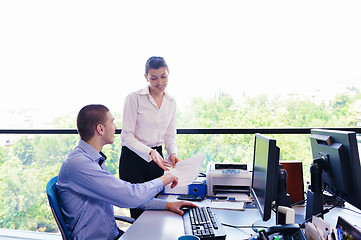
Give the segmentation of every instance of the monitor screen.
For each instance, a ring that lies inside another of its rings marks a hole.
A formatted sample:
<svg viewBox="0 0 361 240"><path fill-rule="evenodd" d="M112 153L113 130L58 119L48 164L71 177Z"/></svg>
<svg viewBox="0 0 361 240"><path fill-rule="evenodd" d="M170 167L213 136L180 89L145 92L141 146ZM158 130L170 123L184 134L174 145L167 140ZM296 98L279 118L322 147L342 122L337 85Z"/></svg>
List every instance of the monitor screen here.
<svg viewBox="0 0 361 240"><path fill-rule="evenodd" d="M262 216L263 221L266 221L270 219L272 210L272 202L276 199L278 178L279 154L280 150L276 145L276 140L272 138L256 133L255 136L254 152L253 165L252 182L251 193L258 208Z"/></svg>
<svg viewBox="0 0 361 240"><path fill-rule="evenodd" d="M310 136L313 159L322 159L322 185L323 189L330 193L343 199L361 210L361 169L356 136L355 132L331 130L311 129L311 138Z"/></svg>

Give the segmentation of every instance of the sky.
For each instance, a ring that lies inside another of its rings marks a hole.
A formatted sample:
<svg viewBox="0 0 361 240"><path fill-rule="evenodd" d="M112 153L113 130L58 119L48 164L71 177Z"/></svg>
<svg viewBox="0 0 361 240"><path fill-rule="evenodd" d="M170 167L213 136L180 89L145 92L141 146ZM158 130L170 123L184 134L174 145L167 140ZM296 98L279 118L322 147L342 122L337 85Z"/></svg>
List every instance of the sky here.
<svg viewBox="0 0 361 240"><path fill-rule="evenodd" d="M20 0L8 1L0 0L0 80L2 88L0 96L1 111L32 109L49 116L62 112L77 112L85 104L98 103L106 105L114 112L121 112L124 98L131 92L146 87L147 83L143 75L145 62L151 56L164 56L170 69L168 92L176 98L179 105L186 104L193 97L211 97L221 90L237 98L244 94L257 94L308 93L321 88L326 95L341 90L350 85L361 86L361 1L243 1L237 0L129 1L86 1L72 0L58 1Z"/></svg>

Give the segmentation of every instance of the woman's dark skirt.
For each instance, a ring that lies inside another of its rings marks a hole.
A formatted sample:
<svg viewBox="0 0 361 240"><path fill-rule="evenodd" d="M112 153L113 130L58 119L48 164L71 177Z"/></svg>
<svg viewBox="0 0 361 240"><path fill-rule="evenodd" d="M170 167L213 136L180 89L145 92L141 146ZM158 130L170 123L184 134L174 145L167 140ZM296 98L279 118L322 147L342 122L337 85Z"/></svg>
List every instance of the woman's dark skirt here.
<svg viewBox="0 0 361 240"><path fill-rule="evenodd" d="M165 171L159 167L154 161L147 162L137 154L125 146L123 146L120 158L119 167L119 178L123 180L127 181L131 183L141 183L145 182L150 181L163 175ZM139 209L130 209L131 215L135 219L139 217L143 210ZM153 148L163 157L162 150L162 146Z"/></svg>

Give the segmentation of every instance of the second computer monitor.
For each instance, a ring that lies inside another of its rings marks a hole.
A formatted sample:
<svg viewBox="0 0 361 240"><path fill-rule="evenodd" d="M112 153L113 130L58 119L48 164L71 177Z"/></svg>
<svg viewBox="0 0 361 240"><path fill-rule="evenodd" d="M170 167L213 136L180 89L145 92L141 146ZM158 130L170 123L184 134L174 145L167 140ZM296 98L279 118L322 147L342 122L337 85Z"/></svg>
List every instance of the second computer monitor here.
<svg viewBox="0 0 361 240"><path fill-rule="evenodd" d="M348 202L361 210L361 170L357 142L356 133L348 131L329 130L321 129L311 129L311 145L314 162L318 163L322 169L322 177L321 182L315 184L321 184L323 189L340 198ZM312 184L312 178L311 180L311 186Z"/></svg>
<svg viewBox="0 0 361 240"><path fill-rule="evenodd" d="M260 212L262 216L263 221L266 221L270 219L273 205L272 206L272 202L276 199L278 180L279 164L279 157L280 151L276 144L276 140L272 138L256 133L255 137L253 167L252 182L251 193Z"/></svg>

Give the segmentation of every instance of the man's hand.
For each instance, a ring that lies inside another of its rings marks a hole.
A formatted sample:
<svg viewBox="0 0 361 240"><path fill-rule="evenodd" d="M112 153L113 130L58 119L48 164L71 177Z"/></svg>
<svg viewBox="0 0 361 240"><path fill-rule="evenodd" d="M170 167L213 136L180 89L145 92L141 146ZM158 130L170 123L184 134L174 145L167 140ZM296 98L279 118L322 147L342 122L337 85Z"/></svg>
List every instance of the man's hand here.
<svg viewBox="0 0 361 240"><path fill-rule="evenodd" d="M190 202L182 201L177 201L175 202L167 202L166 205L166 210L168 210L176 213L180 215L182 215L185 213L180 209L185 207L189 208L198 207L198 206Z"/></svg>
<svg viewBox="0 0 361 240"><path fill-rule="evenodd" d="M172 183L171 186L171 188L174 188L178 183L178 178L175 176L169 173L167 173L157 179L160 179L162 181L164 186L168 185L168 184Z"/></svg>
<svg viewBox="0 0 361 240"><path fill-rule="evenodd" d="M151 150L150 153L149 153L153 161L161 168L165 171L168 171L170 166L168 162L163 159L159 153L155 150Z"/></svg>
<svg viewBox="0 0 361 240"><path fill-rule="evenodd" d="M172 163L172 167L175 168L177 162L179 162L179 160L174 152L172 155L171 153L170 159Z"/></svg>

